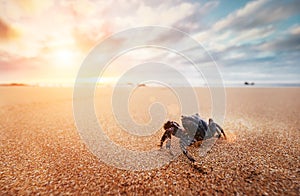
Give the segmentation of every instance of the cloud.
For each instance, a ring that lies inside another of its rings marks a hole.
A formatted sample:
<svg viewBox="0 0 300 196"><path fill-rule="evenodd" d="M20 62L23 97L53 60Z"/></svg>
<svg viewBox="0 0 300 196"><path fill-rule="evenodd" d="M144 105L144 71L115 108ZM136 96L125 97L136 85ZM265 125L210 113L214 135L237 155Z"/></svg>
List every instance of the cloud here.
<svg viewBox="0 0 300 196"><path fill-rule="evenodd" d="M289 35L291 36L281 38L274 41L270 43L267 43L262 46L262 48L266 50L270 50L280 52L291 52L300 51L300 36L298 35Z"/></svg>
<svg viewBox="0 0 300 196"><path fill-rule="evenodd" d="M103 39L114 33L133 27L150 25L169 26L174 27L186 32L192 32L204 27L201 23L202 17L215 7L218 5L216 1L201 4L192 2L178 1L174 2L169 0L164 2L134 1L128 3L118 0L107 3L101 4L101 6L95 5L81 6L85 9L92 9L89 7L94 7L89 14L82 12L81 7L73 3L64 3L63 5L69 9L73 10L76 21L74 25L73 32L72 34L84 51L88 51L93 46L98 43ZM165 38L169 41L180 41L168 36L164 38L162 34L161 40L166 42Z"/></svg>
<svg viewBox="0 0 300 196"><path fill-rule="evenodd" d="M225 18L218 21L209 29L195 34L196 39L200 41L211 53L222 69L226 79L238 79L238 75L247 75L252 78L261 77L260 73L265 74L276 79L280 74L283 66L287 68L287 72L292 70L293 73L300 73L300 69L294 66L298 64L296 60L299 56L300 40L299 36L300 28L297 24L283 33L277 24L286 22L289 17L300 13L300 1L290 1L284 4L277 1L261 0L259 1L253 1L248 3L243 7L231 13Z"/></svg>
<svg viewBox="0 0 300 196"><path fill-rule="evenodd" d="M191 10L191 14L184 17L180 20L174 24L174 26L182 31L189 33L195 32L198 31L202 31L208 28L209 28L209 26L204 19L203 19L205 15L209 14L212 10L218 6L218 1L210 1L203 4L199 3L198 2L193 4L193 10Z"/></svg>
<svg viewBox="0 0 300 196"><path fill-rule="evenodd" d="M8 24L0 18L0 41L9 41L14 39L18 37L18 34L17 30Z"/></svg>
<svg viewBox="0 0 300 196"><path fill-rule="evenodd" d="M0 73L4 74L7 73L11 73L16 71L21 72L27 70L34 70L36 65L39 60L36 57L32 58L27 58L22 56L16 55L12 55L4 51L0 51Z"/></svg>
<svg viewBox="0 0 300 196"><path fill-rule="evenodd" d="M238 31L248 29L255 27L260 27L275 22L280 21L289 17L299 12L300 8L300 1L295 0L288 3L280 1L276 1L276 2L268 0L258 0L260 1L255 1L248 3L245 7L234 12L230 14L224 19L219 21L214 25L213 29L216 31L220 31L229 29Z"/></svg>
<svg viewBox="0 0 300 196"><path fill-rule="evenodd" d="M33 0L28 0L22 1L15 0L11 1L2 2L2 8L3 12L0 11L0 16L11 22L14 21L22 31L22 41L14 44L19 47L11 46L5 48L13 52L15 47L18 54L21 45L22 51L26 51L34 49L37 50L47 47L47 40L54 35L69 36L73 37L84 53L90 50L93 46L106 37L116 32L132 27L150 25L172 26L187 32L195 31L205 25L201 25L201 18L217 5L216 1L205 3L197 3L178 0L174 1L168 0L163 2L135 1L128 2L120 0L116 0L104 2L92 1L85 0L79 1L60 1L56 2L48 0L43 1ZM13 35L12 27L5 23L1 23L1 35L5 35L0 38L5 39ZM32 54L39 54L36 50L35 52L26 52ZM54 15L50 15L53 11Z"/></svg>
<svg viewBox="0 0 300 196"><path fill-rule="evenodd" d="M54 2L51 0L42 0L44 1L36 0L12 0L11 2L15 5L21 8L26 14L30 15L34 15L42 13L44 11L53 5Z"/></svg>
<svg viewBox="0 0 300 196"><path fill-rule="evenodd" d="M88 51L97 44L101 40L111 35L112 35L113 31L112 30L113 27L108 23L105 23L101 25L96 26L98 27L91 28L87 27L86 29L84 28L77 28L75 27L72 31L72 35L76 41L80 49L85 53Z"/></svg>
<svg viewBox="0 0 300 196"><path fill-rule="evenodd" d="M224 79L228 81L232 80L239 81L246 79L258 81L268 80L269 81L281 81L285 80L298 81L300 70L298 64L300 45L300 29L299 24L293 26L287 30L282 30L280 24L290 24L286 21L291 17L300 13L300 1L290 1L284 4L278 1L261 0L248 3L243 7L231 13L225 18L218 21L209 29L195 34L194 37L198 40L208 49L219 65L222 71Z"/></svg>
<svg viewBox="0 0 300 196"><path fill-rule="evenodd" d="M300 24L299 24L292 26L288 31L291 33L289 34L296 35L300 35Z"/></svg>
<svg viewBox="0 0 300 196"><path fill-rule="evenodd" d="M300 50L300 26L298 25L292 27L273 40L271 42L267 42L263 43L260 47L261 49L266 51L285 52L299 52Z"/></svg>

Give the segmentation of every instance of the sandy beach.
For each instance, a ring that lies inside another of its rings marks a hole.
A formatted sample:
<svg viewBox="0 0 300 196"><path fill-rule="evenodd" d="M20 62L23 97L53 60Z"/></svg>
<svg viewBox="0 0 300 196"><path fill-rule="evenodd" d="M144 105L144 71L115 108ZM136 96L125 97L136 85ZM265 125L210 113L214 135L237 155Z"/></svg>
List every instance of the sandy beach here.
<svg viewBox="0 0 300 196"><path fill-rule="evenodd" d="M53 194L76 195L87 194L97 195L101 194L114 195L220 195L299 195L300 191L300 88L226 88L226 113L223 127L228 136L227 140L219 139L205 157L199 157L196 145L188 148L197 160L202 163L203 171L196 170L184 156L180 155L175 159L162 167L147 171L129 171L116 168L103 162L89 151L87 147L81 139L76 127L73 115L72 88L12 87L0 87L0 195L26 195L37 194L46 195ZM116 127L109 102L111 91L106 89L97 89L95 106L98 119L109 137L118 144L134 150L149 150L157 148L163 130L159 130L149 137L134 137L127 133L122 132ZM160 88L143 87L138 90L129 104L132 117L139 123L146 123L150 117L147 111L149 104L159 100L168 109L167 118L179 122L180 112L176 100L168 90ZM206 120L210 117L211 107L209 89L199 88L197 92L201 110L199 112Z"/></svg>

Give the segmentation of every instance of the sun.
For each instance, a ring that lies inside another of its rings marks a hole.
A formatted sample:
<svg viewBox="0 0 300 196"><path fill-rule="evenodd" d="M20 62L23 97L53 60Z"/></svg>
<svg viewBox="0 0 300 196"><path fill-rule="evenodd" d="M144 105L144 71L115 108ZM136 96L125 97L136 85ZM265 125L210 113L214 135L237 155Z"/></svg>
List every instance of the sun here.
<svg viewBox="0 0 300 196"><path fill-rule="evenodd" d="M52 57L55 64L60 67L68 67L73 66L77 64L78 56L76 52L76 51L69 49L58 49L53 52L53 56Z"/></svg>

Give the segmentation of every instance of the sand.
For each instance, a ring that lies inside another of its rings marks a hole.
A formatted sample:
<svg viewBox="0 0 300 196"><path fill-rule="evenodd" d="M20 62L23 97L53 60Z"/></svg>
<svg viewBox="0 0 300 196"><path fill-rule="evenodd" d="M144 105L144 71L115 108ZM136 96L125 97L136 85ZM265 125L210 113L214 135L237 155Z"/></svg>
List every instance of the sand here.
<svg viewBox="0 0 300 196"><path fill-rule="evenodd" d="M300 98L300 88L226 88L226 114L223 127L228 136L228 140L219 139L205 157L200 157L196 146L190 147L190 151L201 164L202 170L195 169L183 155L176 157L170 163L149 171L131 171L119 169L105 163L90 152L77 131L73 117L72 104L72 88L7 87L0 87L0 195L59 194L75 194L142 195L146 194L167 195L233 195L299 195L300 191ZM110 110L110 90L99 88L96 93L96 102L95 106L98 119L109 137L117 144L132 150L145 151L157 148L163 130L159 130L149 137L136 137L118 128ZM178 121L181 114L177 104L176 98L165 89L158 88L142 87L133 97L129 104L132 117L139 123L149 122L150 117L147 111L149 104L161 100L169 110L166 118ZM200 114L207 119L211 111L209 90L199 88L197 91L201 109Z"/></svg>

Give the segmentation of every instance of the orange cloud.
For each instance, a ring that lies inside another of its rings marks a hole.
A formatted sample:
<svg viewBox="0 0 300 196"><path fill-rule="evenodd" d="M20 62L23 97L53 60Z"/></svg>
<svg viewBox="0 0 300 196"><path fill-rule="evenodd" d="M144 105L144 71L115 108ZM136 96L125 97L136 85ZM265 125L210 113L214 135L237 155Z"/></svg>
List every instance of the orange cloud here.
<svg viewBox="0 0 300 196"><path fill-rule="evenodd" d="M19 34L16 29L15 29L0 18L0 41L8 41L13 39L19 36L17 35Z"/></svg>
<svg viewBox="0 0 300 196"><path fill-rule="evenodd" d="M93 39L86 35L88 34L82 32L77 29L76 29L73 31L73 35L79 47L82 51L82 52L86 52L90 50L96 43L97 41L94 39Z"/></svg>
<svg viewBox="0 0 300 196"><path fill-rule="evenodd" d="M20 0L13 0L14 3L22 9L22 10L31 15L38 14L52 6L54 1L50 0Z"/></svg>
<svg viewBox="0 0 300 196"><path fill-rule="evenodd" d="M98 43L98 42L112 34L112 29L111 25L108 24L110 23L105 23L99 27L92 27L85 29L75 28L73 31L73 36L82 52L86 53L88 51Z"/></svg>

